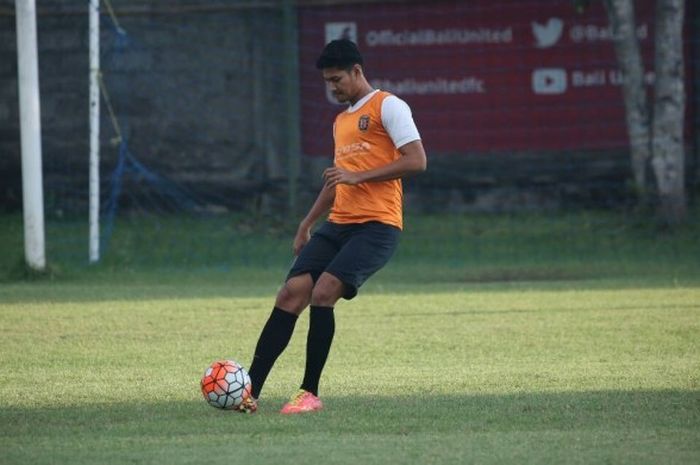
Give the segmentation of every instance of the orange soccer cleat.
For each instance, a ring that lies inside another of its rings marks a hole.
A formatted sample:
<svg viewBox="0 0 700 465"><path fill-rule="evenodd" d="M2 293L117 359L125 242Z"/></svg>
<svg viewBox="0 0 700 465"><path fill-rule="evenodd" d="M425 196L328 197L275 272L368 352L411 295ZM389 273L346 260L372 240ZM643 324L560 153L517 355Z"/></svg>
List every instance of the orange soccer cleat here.
<svg viewBox="0 0 700 465"><path fill-rule="evenodd" d="M317 411L321 410L323 408L323 404L321 400L311 392L301 389L283 406L280 412L282 414L293 414Z"/></svg>

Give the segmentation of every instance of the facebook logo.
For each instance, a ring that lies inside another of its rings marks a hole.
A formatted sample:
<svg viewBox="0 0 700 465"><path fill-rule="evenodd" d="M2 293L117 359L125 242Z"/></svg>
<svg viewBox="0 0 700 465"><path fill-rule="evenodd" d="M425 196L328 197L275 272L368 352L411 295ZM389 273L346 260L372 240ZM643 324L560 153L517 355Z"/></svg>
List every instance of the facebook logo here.
<svg viewBox="0 0 700 465"><path fill-rule="evenodd" d="M532 89L535 94L551 95L562 94L566 92L567 88L567 72L562 68L540 68L533 71L532 76Z"/></svg>
<svg viewBox="0 0 700 465"><path fill-rule="evenodd" d="M356 43L357 43L357 24L354 22L330 22L325 24L325 33L326 43L338 39L348 39Z"/></svg>

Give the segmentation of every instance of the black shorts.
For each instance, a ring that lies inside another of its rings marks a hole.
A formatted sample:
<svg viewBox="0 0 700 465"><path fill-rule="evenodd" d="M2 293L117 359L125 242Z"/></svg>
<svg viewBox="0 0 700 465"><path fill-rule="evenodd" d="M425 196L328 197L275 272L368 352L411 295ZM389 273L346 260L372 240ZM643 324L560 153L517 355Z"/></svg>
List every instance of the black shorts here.
<svg viewBox="0 0 700 465"><path fill-rule="evenodd" d="M357 224L339 224L326 221L312 236L293 263L286 280L298 275L309 273L315 283L323 272L328 272L340 280L345 285L344 299L351 299L356 296L359 288L369 277L384 266L392 256L398 244L401 229L378 222L372 222Z"/></svg>

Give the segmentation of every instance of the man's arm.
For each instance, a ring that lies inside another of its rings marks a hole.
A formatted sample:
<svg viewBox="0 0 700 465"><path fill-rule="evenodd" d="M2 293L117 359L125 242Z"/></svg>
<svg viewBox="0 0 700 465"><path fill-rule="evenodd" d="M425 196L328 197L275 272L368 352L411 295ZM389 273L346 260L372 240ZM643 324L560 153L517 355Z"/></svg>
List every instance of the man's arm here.
<svg viewBox="0 0 700 465"><path fill-rule="evenodd" d="M335 196L335 186L329 186L327 182L323 187L311 208L305 217L301 222L296 233L293 244L294 255L297 256L302 249L310 239L310 233L311 229L317 220L329 210L333 203Z"/></svg>
<svg viewBox="0 0 700 465"><path fill-rule="evenodd" d="M325 170L323 175L327 186L333 187L338 184L347 184L354 185L367 182L374 182L390 180L399 178L425 171L427 166L427 159L421 140L416 140L404 145L398 149L402 156L398 159L384 166L370 170L361 172L355 172L349 171L336 167L332 167Z"/></svg>

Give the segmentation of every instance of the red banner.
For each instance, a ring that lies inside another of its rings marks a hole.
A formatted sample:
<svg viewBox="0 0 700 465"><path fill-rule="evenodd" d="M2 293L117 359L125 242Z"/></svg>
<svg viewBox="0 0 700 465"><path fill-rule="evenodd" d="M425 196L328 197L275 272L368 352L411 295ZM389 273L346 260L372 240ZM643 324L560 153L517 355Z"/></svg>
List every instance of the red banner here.
<svg viewBox="0 0 700 465"><path fill-rule="evenodd" d="M303 150L307 155L332 156L331 126L336 114L345 108L331 101L314 63L325 43L338 37L349 37L357 42L365 60L365 74L373 86L394 93L408 102L429 153L463 154L500 151L609 149L628 146L624 109L611 32L602 2L594 2L581 14L576 13L572 0L541 0L515 1L472 0L468 2L440 1L403 4L396 3L303 8L300 13L300 43ZM647 70L653 59L653 0L636 1L637 32ZM653 73L647 73L649 83L653 82Z"/></svg>

